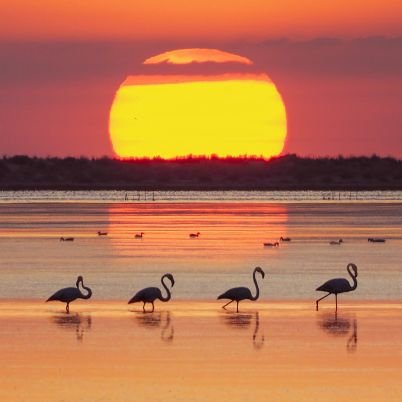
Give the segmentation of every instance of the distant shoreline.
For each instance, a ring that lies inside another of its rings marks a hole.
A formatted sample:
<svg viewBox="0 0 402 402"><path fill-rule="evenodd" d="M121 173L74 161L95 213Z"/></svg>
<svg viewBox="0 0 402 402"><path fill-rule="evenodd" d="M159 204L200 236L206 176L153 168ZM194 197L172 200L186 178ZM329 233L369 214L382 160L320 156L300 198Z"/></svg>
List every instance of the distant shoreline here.
<svg viewBox="0 0 402 402"><path fill-rule="evenodd" d="M122 160L107 158L94 159L82 158L39 158L19 155L0 159L0 190L6 191L23 190L63 190L67 191L114 190L139 191L229 191L233 190L246 191L395 191L402 190L402 161L392 158L370 157L304 158L293 155L286 155L266 161L260 158L189 158L173 160L154 159Z"/></svg>

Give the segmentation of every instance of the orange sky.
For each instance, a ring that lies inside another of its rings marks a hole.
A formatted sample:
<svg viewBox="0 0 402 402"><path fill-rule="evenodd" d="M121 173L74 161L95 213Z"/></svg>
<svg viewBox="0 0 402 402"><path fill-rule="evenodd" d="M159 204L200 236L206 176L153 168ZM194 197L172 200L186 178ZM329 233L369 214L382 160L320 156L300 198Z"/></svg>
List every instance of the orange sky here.
<svg viewBox="0 0 402 402"><path fill-rule="evenodd" d="M402 13L402 0L333 0L329 1L305 0L284 0L277 2L262 0L190 0L133 0L118 1L102 0L93 1L71 0L6 0L2 2L0 17L0 39L51 39L72 38L76 39L113 38L123 38L141 40L176 39L185 37L191 40L195 38L212 39L250 39L280 36L307 37L327 35L344 36L386 35L400 35L402 31L401 17Z"/></svg>

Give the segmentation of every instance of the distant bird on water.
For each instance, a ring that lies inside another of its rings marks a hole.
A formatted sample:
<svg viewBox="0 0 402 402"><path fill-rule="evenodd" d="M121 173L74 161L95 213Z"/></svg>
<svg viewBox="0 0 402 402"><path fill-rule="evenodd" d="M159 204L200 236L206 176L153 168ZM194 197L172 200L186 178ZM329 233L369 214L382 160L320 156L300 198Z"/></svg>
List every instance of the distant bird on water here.
<svg viewBox="0 0 402 402"><path fill-rule="evenodd" d="M74 237L60 237L60 241L74 241Z"/></svg>
<svg viewBox="0 0 402 402"><path fill-rule="evenodd" d="M368 242L379 243L385 243L386 240L382 238L368 238Z"/></svg>
<svg viewBox="0 0 402 402"><path fill-rule="evenodd" d="M273 243L269 242L265 242L263 243L264 247L279 247L279 242L275 242Z"/></svg>
<svg viewBox="0 0 402 402"><path fill-rule="evenodd" d="M168 302L171 298L171 293L164 281L165 278L169 279L173 288L175 282L172 274L166 272L161 278L161 282L167 293L166 297L163 296L160 289L156 287L148 287L141 290L136 293L128 302L128 304L139 302L143 302L143 310L145 313L145 307L146 303L152 303L152 308L151 312L155 311L154 310L154 302L157 298L163 302Z"/></svg>
<svg viewBox="0 0 402 402"><path fill-rule="evenodd" d="M144 234L146 233L142 232L140 233L135 234L135 238L138 239L142 239Z"/></svg>
<svg viewBox="0 0 402 402"><path fill-rule="evenodd" d="M198 233L190 233L189 236L191 238L198 238L200 236L200 232L196 232Z"/></svg>
<svg viewBox="0 0 402 402"><path fill-rule="evenodd" d="M280 241L283 242L290 242L291 240L291 238L287 237L280 237Z"/></svg>
<svg viewBox="0 0 402 402"><path fill-rule="evenodd" d="M97 232L98 236L106 236L109 234L106 232L99 231Z"/></svg>
<svg viewBox="0 0 402 402"><path fill-rule="evenodd" d="M237 305L236 311L239 312L238 306L240 301L244 300L248 300L255 301L259 298L259 289L258 284L256 278L256 272L260 273L263 279L265 275L264 271L260 267L256 267L253 272L253 279L256 289L256 295L252 296L250 289L246 287L238 287L232 288L228 290L222 294L217 297L217 299L229 299L230 301L221 308L226 309L226 305L227 306L234 301L236 301Z"/></svg>
<svg viewBox="0 0 402 402"><path fill-rule="evenodd" d="M340 239L336 241L330 241L329 244L332 245L340 245L344 242L342 241L344 240Z"/></svg>
<svg viewBox="0 0 402 402"><path fill-rule="evenodd" d="M79 298L84 299L89 299L92 295L92 290L84 285L83 278L82 276L78 276L76 283L76 287L70 287L64 288L59 290L47 299L46 302L53 301L58 301L66 303L66 312L69 313L69 304L73 301ZM80 283L84 289L88 292L85 296L79 288Z"/></svg>
<svg viewBox="0 0 402 402"><path fill-rule="evenodd" d="M326 282L315 290L320 291L327 292L329 293L316 301L316 309L318 312L318 305L320 301L332 294L336 295L335 296L336 302L336 312L337 310L337 294L343 293L355 290L357 287L357 278L358 274L357 267L354 263L349 263L347 266L347 270L352 279L353 283L351 286L347 279L343 278L338 278L332 279Z"/></svg>

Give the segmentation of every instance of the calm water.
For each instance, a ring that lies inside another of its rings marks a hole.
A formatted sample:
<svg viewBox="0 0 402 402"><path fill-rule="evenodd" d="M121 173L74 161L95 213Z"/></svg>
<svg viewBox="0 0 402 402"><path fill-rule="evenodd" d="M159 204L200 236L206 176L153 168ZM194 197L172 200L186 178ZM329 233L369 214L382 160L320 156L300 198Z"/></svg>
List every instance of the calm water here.
<svg viewBox="0 0 402 402"><path fill-rule="evenodd" d="M231 286L244 285L252 287L251 272L255 266L260 265L268 274L261 285L262 298L266 300L291 299L313 300L319 295L313 289L329 278L347 276L345 268L348 262L355 262L359 267L358 288L353 294L343 296L345 300L360 299L384 300L401 298L402 293L402 202L398 202L398 193L385 193L358 201L353 193L348 202L346 193L342 193L341 201L312 202L306 195L311 193L293 193L292 200L276 193L277 201L260 200L262 192L252 194L246 202L240 196L235 203L228 195L221 203L212 197L200 203L189 198L181 201L163 200L159 193L154 202L121 202L120 198L125 196L124 192L83 193L66 201L64 192L51 193L58 202L43 202L44 193L18 193L10 203L12 193L1 193L0 214L0 298L45 298L60 287L73 285L78 274L84 275L85 281L94 290L94 299L128 299L135 291L144 286L159 285L160 274L172 271L177 281L172 293L176 299L215 299L218 294ZM292 237L291 243L283 243L277 248L263 248L263 241L278 241L280 236ZM386 244L367 243L367 237L386 237ZM340 246L330 246L328 241L343 238L344 244ZM74 236L75 242L59 242L59 236ZM189 232L201 232L199 239L189 239ZM97 237L97 230L109 232L108 237ZM145 232L143 239L134 239L134 233ZM313 194L316 200L322 200L326 193ZM103 202L106 193L113 198L110 202Z"/></svg>

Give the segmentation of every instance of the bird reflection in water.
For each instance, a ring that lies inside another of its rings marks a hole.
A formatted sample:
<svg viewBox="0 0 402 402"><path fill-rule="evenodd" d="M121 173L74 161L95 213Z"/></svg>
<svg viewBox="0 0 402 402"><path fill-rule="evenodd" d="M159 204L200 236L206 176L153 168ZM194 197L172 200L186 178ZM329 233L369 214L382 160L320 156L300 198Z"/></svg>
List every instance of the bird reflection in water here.
<svg viewBox="0 0 402 402"><path fill-rule="evenodd" d="M92 324L92 319L90 315L84 315L77 314L73 315L57 315L52 318L52 322L62 329L70 331L75 331L77 341L81 342L83 341L84 333L90 331Z"/></svg>
<svg viewBox="0 0 402 402"><path fill-rule="evenodd" d="M345 316L341 317L335 312L335 314L326 315L322 316L318 323L321 328L327 333L331 335L340 337L349 335L346 345L347 352L356 352L358 338L357 335L357 319L355 318L351 319L351 318Z"/></svg>
<svg viewBox="0 0 402 402"><path fill-rule="evenodd" d="M151 329L160 329L161 336L161 340L167 342L173 341L174 335L174 328L172 322L171 315L169 311L161 311L163 312L144 313L140 313L136 314L136 320L139 326Z"/></svg>
<svg viewBox="0 0 402 402"><path fill-rule="evenodd" d="M227 312L222 315L223 321L226 325L232 328L239 329L249 329L254 321L254 329L252 337L253 346L257 351L263 347L265 339L263 333L260 333L260 320L259 313L255 311L255 314L248 314L240 313L242 314Z"/></svg>

